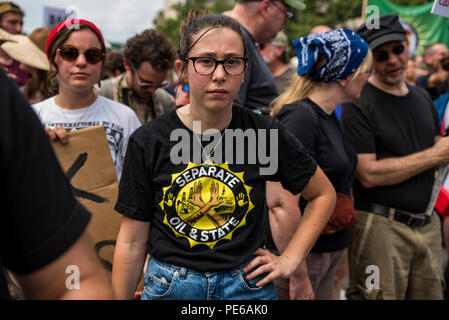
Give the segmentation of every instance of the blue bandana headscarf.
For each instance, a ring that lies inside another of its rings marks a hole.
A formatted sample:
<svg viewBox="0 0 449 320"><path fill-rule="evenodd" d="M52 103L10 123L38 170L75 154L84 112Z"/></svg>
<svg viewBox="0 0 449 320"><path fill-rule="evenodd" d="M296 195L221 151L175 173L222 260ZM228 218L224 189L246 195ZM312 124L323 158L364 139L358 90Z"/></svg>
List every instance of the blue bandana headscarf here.
<svg viewBox="0 0 449 320"><path fill-rule="evenodd" d="M298 75L307 75L315 81L326 82L335 82L343 80L356 71L365 58L369 50L368 45L357 33L347 29L338 29L319 34L312 34L298 39L293 42L298 58ZM312 74L320 55L324 55L326 60L326 64L317 71L316 74Z"/></svg>

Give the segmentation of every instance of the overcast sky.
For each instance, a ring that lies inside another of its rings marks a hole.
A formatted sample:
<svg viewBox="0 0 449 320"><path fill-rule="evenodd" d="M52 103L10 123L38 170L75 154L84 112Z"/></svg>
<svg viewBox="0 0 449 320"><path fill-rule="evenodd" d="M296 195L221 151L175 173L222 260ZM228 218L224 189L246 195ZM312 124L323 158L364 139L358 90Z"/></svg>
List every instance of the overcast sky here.
<svg viewBox="0 0 449 320"><path fill-rule="evenodd" d="M153 21L159 11L163 9L164 5L164 0L12 0L16 3L25 11L24 26L24 32L29 33L35 28L43 26L44 14L44 6L58 7L64 9L72 5L76 6L79 10L79 18L89 20L95 23L101 30L104 36L107 41L118 42L125 43L126 39L148 28L154 27Z"/></svg>

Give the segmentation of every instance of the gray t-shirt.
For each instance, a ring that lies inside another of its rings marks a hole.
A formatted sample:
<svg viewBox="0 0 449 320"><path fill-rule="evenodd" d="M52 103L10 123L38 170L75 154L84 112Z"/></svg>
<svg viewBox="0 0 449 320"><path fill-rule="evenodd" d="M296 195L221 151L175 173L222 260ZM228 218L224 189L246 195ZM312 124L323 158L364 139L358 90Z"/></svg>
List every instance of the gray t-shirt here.
<svg viewBox="0 0 449 320"><path fill-rule="evenodd" d="M279 92L279 94L283 93L289 86L292 79L296 74L296 70L293 67L289 66L282 74L274 78Z"/></svg>
<svg viewBox="0 0 449 320"><path fill-rule="evenodd" d="M245 28L241 27L247 48L247 57L249 58L247 71L239 92L235 99L238 104L250 109L267 109L272 101L278 96L278 92L275 81L268 67L257 49L255 40Z"/></svg>

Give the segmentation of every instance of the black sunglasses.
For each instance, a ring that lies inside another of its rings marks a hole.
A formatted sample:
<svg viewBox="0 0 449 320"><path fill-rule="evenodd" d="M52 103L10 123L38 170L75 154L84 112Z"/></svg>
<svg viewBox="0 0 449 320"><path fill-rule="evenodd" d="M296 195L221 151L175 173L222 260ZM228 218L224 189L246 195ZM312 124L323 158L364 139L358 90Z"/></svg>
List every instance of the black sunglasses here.
<svg viewBox="0 0 449 320"><path fill-rule="evenodd" d="M68 45L61 47L57 49L57 50L62 58L63 59L67 61L71 62L75 61L78 57L80 53L80 52L76 47ZM92 64L96 64L103 60L105 56L101 49L93 47L88 49L83 53L85 58L88 63Z"/></svg>
<svg viewBox="0 0 449 320"><path fill-rule="evenodd" d="M137 83L138 84L140 88L145 90L154 88L158 89L161 88L165 88L169 86L169 82L166 80L158 83L152 82L142 82L140 79L138 74L137 73L136 69L132 63L131 66L131 67L134 74L136 75Z"/></svg>
<svg viewBox="0 0 449 320"><path fill-rule="evenodd" d="M378 52L373 52L374 58L375 58L377 62L383 62L388 60L389 56L389 52L385 51L382 51ZM403 53L405 49L405 46L401 44L401 45L394 46L391 51L394 54L397 56Z"/></svg>

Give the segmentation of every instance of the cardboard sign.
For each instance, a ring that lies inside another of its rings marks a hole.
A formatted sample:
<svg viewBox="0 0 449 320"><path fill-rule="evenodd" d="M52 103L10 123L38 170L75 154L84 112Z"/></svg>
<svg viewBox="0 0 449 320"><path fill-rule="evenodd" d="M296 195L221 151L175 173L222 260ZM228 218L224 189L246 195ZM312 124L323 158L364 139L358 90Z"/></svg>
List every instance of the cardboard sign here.
<svg viewBox="0 0 449 320"><path fill-rule="evenodd" d="M449 18L449 0L435 0L431 12L433 14Z"/></svg>
<svg viewBox="0 0 449 320"><path fill-rule="evenodd" d="M58 142L53 144L55 153L72 186L76 198L91 212L92 216L88 229L89 236L93 242L95 251L106 270L111 272L115 245L121 221L121 216L114 209L118 194L118 180L108 145L104 127L96 126L69 133L69 142L64 145Z"/></svg>

